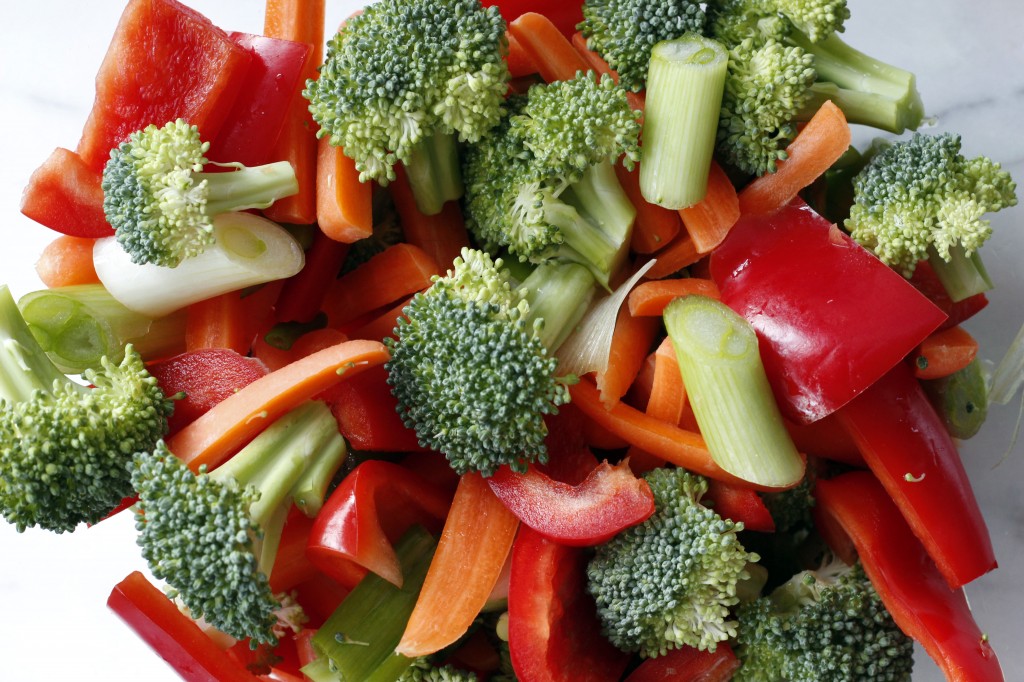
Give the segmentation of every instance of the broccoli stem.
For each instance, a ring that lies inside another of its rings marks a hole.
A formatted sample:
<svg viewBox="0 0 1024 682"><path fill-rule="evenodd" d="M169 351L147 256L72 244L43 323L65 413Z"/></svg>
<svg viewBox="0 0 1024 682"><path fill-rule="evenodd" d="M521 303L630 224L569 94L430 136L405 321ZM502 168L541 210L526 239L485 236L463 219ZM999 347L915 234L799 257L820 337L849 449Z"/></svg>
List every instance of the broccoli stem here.
<svg viewBox="0 0 1024 682"><path fill-rule="evenodd" d="M553 354L571 333L588 308L596 292L594 277L586 267L573 263L560 264L541 264L523 282L522 286L527 290L526 299L529 305L529 312L526 319L528 325L543 319L542 326L538 333L541 343Z"/></svg>
<svg viewBox="0 0 1024 682"><path fill-rule="evenodd" d="M796 117L797 121L808 121L818 110L825 101L831 101L838 106L850 123L863 125L898 134L909 128L915 128L920 125L920 112L915 112L906 101L895 100L879 94L841 88L834 83L823 81L818 81L808 89L808 98Z"/></svg>
<svg viewBox="0 0 1024 682"><path fill-rule="evenodd" d="M236 170L223 172L200 172L193 175L195 182L206 181L209 194L205 210L208 216L215 216L223 213L248 209L263 209L268 207L278 199L296 194L299 189L294 169L288 161L282 161L254 167L246 167L238 164ZM236 164L225 164L231 166Z"/></svg>
<svg viewBox="0 0 1024 682"><path fill-rule="evenodd" d="M657 44L652 50L648 76L640 180L641 193L650 202L672 209L681 209L695 204L704 197L714 148L729 58L726 49L714 40L695 34L687 34L678 39Z"/></svg>
<svg viewBox="0 0 1024 682"><path fill-rule="evenodd" d="M712 457L723 469L745 480L768 487L784 487L797 483L803 476L804 464L783 423L759 354L757 336L749 323L721 302L703 296L689 296L673 300L664 312L664 320L695 415Z"/></svg>
<svg viewBox="0 0 1024 682"><path fill-rule="evenodd" d="M463 186L457 145L454 134L436 133L423 138L411 149L408 161L404 164L412 192L418 208L424 215L437 215L447 201L459 199L463 194Z"/></svg>
<svg viewBox="0 0 1024 682"><path fill-rule="evenodd" d="M942 259L933 247L929 249L928 261L953 302L958 302L977 294L993 289L993 283L987 272L979 252L975 250L969 257L961 245L956 244L949 246L949 260Z"/></svg>
<svg viewBox="0 0 1024 682"><path fill-rule="evenodd" d="M637 211L619 182L612 162L602 162L588 168L579 180L573 183L562 195L563 202L571 203L586 220L599 228L616 248L608 274L613 275L625 261L628 251L632 230Z"/></svg>
<svg viewBox="0 0 1024 682"><path fill-rule="evenodd" d="M10 403L17 403L29 401L37 390L52 394L55 383L73 384L51 361L32 333L6 285L0 285L0 400Z"/></svg>
<svg viewBox="0 0 1024 682"><path fill-rule="evenodd" d="M559 198L546 197L543 201L544 221L558 228L564 241L554 250L553 257L579 263L590 268L595 278L606 287L619 260L621 248L606 234L580 214L572 203L571 189L566 189Z"/></svg>

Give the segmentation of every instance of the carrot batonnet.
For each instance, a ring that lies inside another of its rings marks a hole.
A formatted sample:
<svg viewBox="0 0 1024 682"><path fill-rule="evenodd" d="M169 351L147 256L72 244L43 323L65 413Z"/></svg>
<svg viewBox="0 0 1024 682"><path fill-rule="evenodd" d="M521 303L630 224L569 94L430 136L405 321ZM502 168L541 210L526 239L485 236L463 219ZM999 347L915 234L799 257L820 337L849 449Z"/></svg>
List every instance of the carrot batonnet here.
<svg viewBox="0 0 1024 682"><path fill-rule="evenodd" d="M697 204L677 211L687 232L692 240L698 253L704 254L709 252L721 243L740 216L740 202L735 188L725 172L719 164L712 160L709 172L706 194Z"/></svg>
<svg viewBox="0 0 1024 682"><path fill-rule="evenodd" d="M516 38L510 32L506 31L506 38L508 42L508 53L506 57L506 62L509 69L510 76L514 79L532 75L535 71L531 58Z"/></svg>
<svg viewBox="0 0 1024 682"><path fill-rule="evenodd" d="M188 351L212 348L225 348L233 350L242 355L249 353L253 338L243 302L239 292L228 292L223 294L191 304L187 309L185 340Z"/></svg>
<svg viewBox="0 0 1024 682"><path fill-rule="evenodd" d="M660 279L668 276L699 261L703 256L698 251L694 241L687 232L683 231L667 246L652 255L656 262L646 273L645 278L652 280Z"/></svg>
<svg viewBox="0 0 1024 682"><path fill-rule="evenodd" d="M194 471L206 464L211 471L277 418L341 380L386 361L390 355L382 343L373 341L355 340L335 345L298 360L251 383L219 403L168 440L168 448Z"/></svg>
<svg viewBox="0 0 1024 682"><path fill-rule="evenodd" d="M720 293L716 284L710 279L693 277L687 278L663 280L654 280L643 282L631 291L628 298L628 306L630 314L637 317L660 317L663 313L665 307L676 298L688 295L700 295L716 299L720 299Z"/></svg>
<svg viewBox="0 0 1024 682"><path fill-rule="evenodd" d="M561 31L544 15L532 12L526 12L508 24L508 32L514 36L530 59L536 72L548 83L563 80L570 80L579 72L586 72L591 68Z"/></svg>
<svg viewBox="0 0 1024 682"><path fill-rule="evenodd" d="M358 339L382 340L388 337L393 337L398 320L403 314L404 309L411 301L414 296L409 296L393 306L389 307L383 312L348 332L349 338Z"/></svg>
<svg viewBox="0 0 1024 682"><path fill-rule="evenodd" d="M631 239L631 248L635 253L650 254L667 245L677 236L682 228L679 213L648 202L642 195L639 182L639 166L631 171L616 163L615 170L619 183L635 208L636 212Z"/></svg>
<svg viewBox="0 0 1024 682"><path fill-rule="evenodd" d="M341 148L330 144L327 136L319 139L316 166L316 221L323 233L334 240L345 243L351 243L371 236L373 228L372 204L373 183L360 181L355 161L346 156Z"/></svg>
<svg viewBox="0 0 1024 682"><path fill-rule="evenodd" d="M395 167L396 177L388 186L401 222L403 233L407 242L424 250L443 270L447 269L464 248L470 246L469 238L458 202L450 201L445 203L440 213L430 216L423 214L416 205L415 200L404 169L400 165Z"/></svg>
<svg viewBox="0 0 1024 682"><path fill-rule="evenodd" d="M936 379L948 376L967 367L977 357L978 341L959 325L958 325L934 333L922 342L914 356L915 376L920 379Z"/></svg>
<svg viewBox="0 0 1024 682"><path fill-rule="evenodd" d="M633 317L627 307L623 306L618 313L609 354L609 361L606 369L596 373L596 384L603 403L608 406L612 406L624 396L636 378L656 336L661 327L660 320L653 318Z"/></svg>
<svg viewBox="0 0 1024 682"><path fill-rule="evenodd" d="M487 601L505 565L520 522L494 494L485 480L476 473L462 475L441 538L414 609L396 651L410 658L432 654L453 643L464 635Z"/></svg>
<svg viewBox="0 0 1024 682"><path fill-rule="evenodd" d="M100 283L93 262L93 249L96 239L63 235L50 242L43 250L36 264L36 271L40 279L46 287L51 288L76 285Z"/></svg>
<svg viewBox="0 0 1024 682"><path fill-rule="evenodd" d="M678 425L683 414L687 400L685 388L676 358L675 351L670 340L667 336L658 347L654 354L654 368L646 410L646 415L673 425ZM631 470L638 475L663 464L663 460L633 445L628 452L629 461Z"/></svg>
<svg viewBox="0 0 1024 682"><path fill-rule="evenodd" d="M739 204L742 214L770 213L783 207L801 191L827 170L851 145L851 132L843 112L830 101L826 101L787 147L788 158L778 162L776 172L764 175L754 180L739 193Z"/></svg>

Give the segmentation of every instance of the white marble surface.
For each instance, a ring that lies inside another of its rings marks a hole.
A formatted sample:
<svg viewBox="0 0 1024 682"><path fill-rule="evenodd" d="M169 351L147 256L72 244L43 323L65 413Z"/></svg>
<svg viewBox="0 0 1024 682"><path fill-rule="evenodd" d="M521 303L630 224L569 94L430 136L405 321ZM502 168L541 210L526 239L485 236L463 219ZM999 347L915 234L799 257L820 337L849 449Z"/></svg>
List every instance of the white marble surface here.
<svg viewBox="0 0 1024 682"><path fill-rule="evenodd" d="M0 677L3 682L48 682L61 679L148 682L178 679L175 674L134 637L104 606L110 587L141 564L133 540L129 514L65 537L30 531L22 535L0 522L0 644L3 654ZM938 118L936 129L961 132L967 154L985 153L1002 162L1019 182L1024 180L1024 138L1020 122L1024 107L1024 6L1019 0L987 0L977 3L947 0L849 0L853 14L845 37L860 49L916 72L928 113ZM32 266L40 250L55 235L19 215L19 196L30 173L57 146L74 147L92 101L93 78L123 5L122 0L0 2L0 96L0 129L4 136L4 163L0 165L0 218L5 242L0 252L0 280L10 285L16 297L39 286ZM1024 617L1024 593L1018 579L1024 569L1024 440L1008 452L1018 408L994 408L983 433L962 447L965 461L989 522L1001 568L966 589L982 629L989 634L1010 681L1024 677L1024 650L1019 643ZM1024 317L1024 230L1024 209L1018 207L994 216L995 236L984 257L998 284L989 307L968 325L982 343L982 356L995 361L1003 355ZM255 0L191 0L187 2L226 29L261 31L263 3ZM330 0L327 26L335 26L359 0ZM914 680L942 680L942 676L927 658L920 657Z"/></svg>

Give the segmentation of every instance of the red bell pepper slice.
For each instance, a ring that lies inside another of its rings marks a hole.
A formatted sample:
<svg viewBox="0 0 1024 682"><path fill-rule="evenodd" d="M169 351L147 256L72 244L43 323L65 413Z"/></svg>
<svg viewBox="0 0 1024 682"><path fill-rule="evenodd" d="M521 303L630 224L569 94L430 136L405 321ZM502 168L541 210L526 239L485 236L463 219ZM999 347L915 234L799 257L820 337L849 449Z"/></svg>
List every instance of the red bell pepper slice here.
<svg viewBox="0 0 1024 682"><path fill-rule="evenodd" d="M547 16L559 29L567 37L571 37L576 30L576 26L583 20L582 9L582 3L577 1L558 0L554 2L550 0L481 0L484 7L497 6L506 22L510 22L522 14L529 12L535 12Z"/></svg>
<svg viewBox="0 0 1024 682"><path fill-rule="evenodd" d="M617 649L601 635L594 602L585 591L587 551L552 542L526 526L522 526L513 545L508 607L508 635L513 668L521 682L614 682L619 680L630 660L630 655Z"/></svg>
<svg viewBox="0 0 1024 682"><path fill-rule="evenodd" d="M837 416L857 444L865 460L933 559L951 587L958 587L997 567L990 536L955 444L908 365L900 363L869 389L838 412Z"/></svg>
<svg viewBox="0 0 1024 682"><path fill-rule="evenodd" d="M31 176L22 196L21 213L33 220L62 234L87 238L98 238L112 235L114 231L106 220L103 208L103 195L100 172L86 165L77 153L58 147L51 155Z"/></svg>
<svg viewBox="0 0 1024 682"><path fill-rule="evenodd" d="M670 682L683 679L689 682L727 682L742 664L727 643L723 642L718 644L714 651L701 651L691 647L685 647L671 650L664 655L644 660L625 680L625 682Z"/></svg>
<svg viewBox="0 0 1024 682"><path fill-rule="evenodd" d="M441 531L451 503L451 496L402 466L381 460L367 460L358 465L331 494L315 520L306 550L310 561L324 573L345 585L351 576L350 562L369 570L400 587L402 583L401 570L392 545L411 525L418 524L435 534Z"/></svg>
<svg viewBox="0 0 1024 682"><path fill-rule="evenodd" d="M370 452L399 452L424 451L418 442L415 431L404 425L397 411L397 402L387 384L387 371L382 365L367 370L359 375L339 384L325 397L337 421L341 432L353 449Z"/></svg>
<svg viewBox="0 0 1024 682"><path fill-rule="evenodd" d="M743 523L744 529L763 532L775 532L775 525L770 513L762 498L753 489L714 479L708 479L708 489L705 499L719 516Z"/></svg>
<svg viewBox="0 0 1024 682"><path fill-rule="evenodd" d="M763 363L780 406L786 415L800 423L811 423L835 411L855 397L901 360L946 319L946 315L895 272L798 199L774 214L742 216L723 243L710 256L710 273L721 292L721 300L748 320L759 335Z"/></svg>
<svg viewBox="0 0 1024 682"><path fill-rule="evenodd" d="M312 45L245 33L233 32L229 34L231 40L252 54L252 62L245 75L245 80L216 137L212 141L206 157L213 161L230 163L237 162L250 167L278 160L269 157L280 132L301 79L307 57L312 51Z"/></svg>
<svg viewBox="0 0 1024 682"><path fill-rule="evenodd" d="M212 679L221 682L253 682L253 676L244 666L228 655L169 599L136 570L114 587L106 604L184 679L193 682L207 682Z"/></svg>
<svg viewBox="0 0 1024 682"><path fill-rule="evenodd" d="M112 149L128 138L130 134L151 124L161 125L181 117L198 128L204 140L214 140L246 81L245 75L252 61L251 53L234 42L206 17L174 0L132 0L125 9L96 77L96 97L77 149L85 164L97 171L101 171Z"/></svg>
<svg viewBox="0 0 1024 682"><path fill-rule="evenodd" d="M975 621L962 589L951 589L884 489L870 472L851 472L832 479L818 481L815 490L815 518L827 541L839 552L851 541L866 573L898 626L908 635L918 641L943 670L950 682L1001 682L1004 678L994 651ZM946 517L953 521L953 512Z"/></svg>
<svg viewBox="0 0 1024 682"><path fill-rule="evenodd" d="M653 496L645 480L634 477L627 463L612 465L605 461L594 468L583 482L575 486L555 480L531 465L525 474L515 473L506 466L500 467L487 481L495 495L525 524L553 541L572 546L592 546L605 542L624 529L643 522L654 513Z"/></svg>

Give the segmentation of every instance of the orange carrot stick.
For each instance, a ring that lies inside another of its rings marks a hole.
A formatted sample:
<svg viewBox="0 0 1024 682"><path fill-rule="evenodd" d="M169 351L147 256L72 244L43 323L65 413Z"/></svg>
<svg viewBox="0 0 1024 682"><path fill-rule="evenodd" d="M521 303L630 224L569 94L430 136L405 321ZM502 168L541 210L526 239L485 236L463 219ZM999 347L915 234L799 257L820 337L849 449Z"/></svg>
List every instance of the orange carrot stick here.
<svg viewBox="0 0 1024 682"><path fill-rule="evenodd" d="M823 173L849 148L851 141L850 128L842 111L830 101L826 101L787 147L788 159L778 162L776 172L758 177L739 193L740 208L742 213L767 213L777 210L785 205Z"/></svg>
<svg viewBox="0 0 1024 682"><path fill-rule="evenodd" d="M652 280L661 279L697 262L703 257L698 251L693 240L684 230L667 246L652 255L657 261L647 272L645 277Z"/></svg>
<svg viewBox="0 0 1024 682"><path fill-rule="evenodd" d="M431 654L458 640L466 632L485 604L501 573L512 545L519 521L492 492L488 484L477 473L463 475L457 489L439 543L413 611L396 651L410 658Z"/></svg>
<svg viewBox="0 0 1024 682"><path fill-rule="evenodd" d="M508 24L508 32L514 36L530 59L536 72L547 82L572 79L579 72L589 71L588 63L582 58L562 32L544 15L527 11Z"/></svg>
<svg viewBox="0 0 1024 682"><path fill-rule="evenodd" d="M661 326L661 321L655 318L633 317L627 307L621 307L618 313L612 340L607 369L596 374L596 385L601 395L602 402L609 407L615 404L624 396L637 375Z"/></svg>
<svg viewBox="0 0 1024 682"><path fill-rule="evenodd" d="M506 57L506 62L509 69L510 75L513 79L520 78L534 74L536 72L532 61L529 55L523 48L517 39L510 32L506 31L506 36L508 43L508 53Z"/></svg>
<svg viewBox="0 0 1024 682"><path fill-rule="evenodd" d="M666 337L654 353L654 370L646 410L647 415L673 425L678 425L686 403L686 392L679 369L674 349L669 338ZM662 465L663 460L634 446L628 450L629 463L631 470L638 475Z"/></svg>
<svg viewBox="0 0 1024 682"><path fill-rule="evenodd" d="M358 340L345 342L322 350L259 378L219 403L171 437L167 444L171 451L196 471L204 464L212 470L280 416L341 380L386 361L389 356L387 349L379 342Z"/></svg>
<svg viewBox="0 0 1024 682"><path fill-rule="evenodd" d="M432 216L424 215L417 207L403 167L396 166L396 180L388 185L397 212L399 216L406 241L421 248L445 271L449 268L454 259L460 255L463 248L469 246L469 238L458 203L453 201L447 202L440 213Z"/></svg>
<svg viewBox="0 0 1024 682"><path fill-rule="evenodd" d="M215 348L228 348L244 356L249 353L252 339L240 293L236 291L222 294L190 305L187 310L185 339L187 351Z"/></svg>
<svg viewBox="0 0 1024 682"><path fill-rule="evenodd" d="M373 228L372 205L373 182L361 182L353 160L346 156L341 148L332 146L326 136L319 140L316 167L316 220L320 228L328 237L339 242L350 243L369 237Z"/></svg>
<svg viewBox="0 0 1024 682"><path fill-rule="evenodd" d="M307 79L315 79L323 57L325 0L266 0L264 34L269 37L309 43L313 48L308 57L287 117L270 156L275 160L287 160L293 165L299 185L299 193L279 200L263 212L267 217L277 222L297 224L311 224L317 219L316 187L317 181L317 140L315 135L318 128L308 110L308 104L301 94Z"/></svg>
<svg viewBox="0 0 1024 682"><path fill-rule="evenodd" d="M680 210L679 214L688 233L693 240L698 253L704 254L709 252L723 241L728 232L740 217L740 205L736 190L726 173L717 162L712 161L709 173L707 190L704 198L695 205Z"/></svg>
<svg viewBox="0 0 1024 682"><path fill-rule="evenodd" d="M691 278L646 281L640 284L629 293L628 304L630 314L637 317L655 316L660 317L668 303L678 297L694 294L719 299L720 295L717 285L709 279L691 277Z"/></svg>
<svg viewBox="0 0 1024 682"><path fill-rule="evenodd" d="M347 341L349 337L339 330L328 328L322 328L307 332L296 339L289 349L274 347L263 337L258 337L253 344L252 355L262 361L271 372L322 349Z"/></svg>
<svg viewBox="0 0 1024 682"><path fill-rule="evenodd" d="M668 244L680 232L681 224L679 213L648 202L644 198L641 192L639 182L639 168L635 167L631 172L617 163L615 167L616 174L622 188L637 211L631 239L631 248L634 252L644 254L652 253Z"/></svg>
<svg viewBox="0 0 1024 682"><path fill-rule="evenodd" d="M397 325L398 319L402 316L404 309L412 300L411 295L373 318L366 321L360 326L349 331L349 338L375 340L380 341L388 337L394 337L394 330Z"/></svg>
<svg viewBox="0 0 1024 682"><path fill-rule="evenodd" d="M920 379L936 379L948 376L968 366L976 357L978 350L978 341L958 325L934 333L922 342L914 355L915 376Z"/></svg>
<svg viewBox="0 0 1024 682"><path fill-rule="evenodd" d="M96 239L62 235L50 242L43 250L36 264L36 271L40 279L46 287L51 288L74 285L100 283L93 262L93 247Z"/></svg>
<svg viewBox="0 0 1024 682"><path fill-rule="evenodd" d="M590 49L587 45L587 39L578 31L573 34L571 41L572 46L583 59L590 69L599 74L609 74L618 84L619 76L598 53ZM634 110L643 112L645 108L645 94L627 91L626 96L630 106Z"/></svg>

